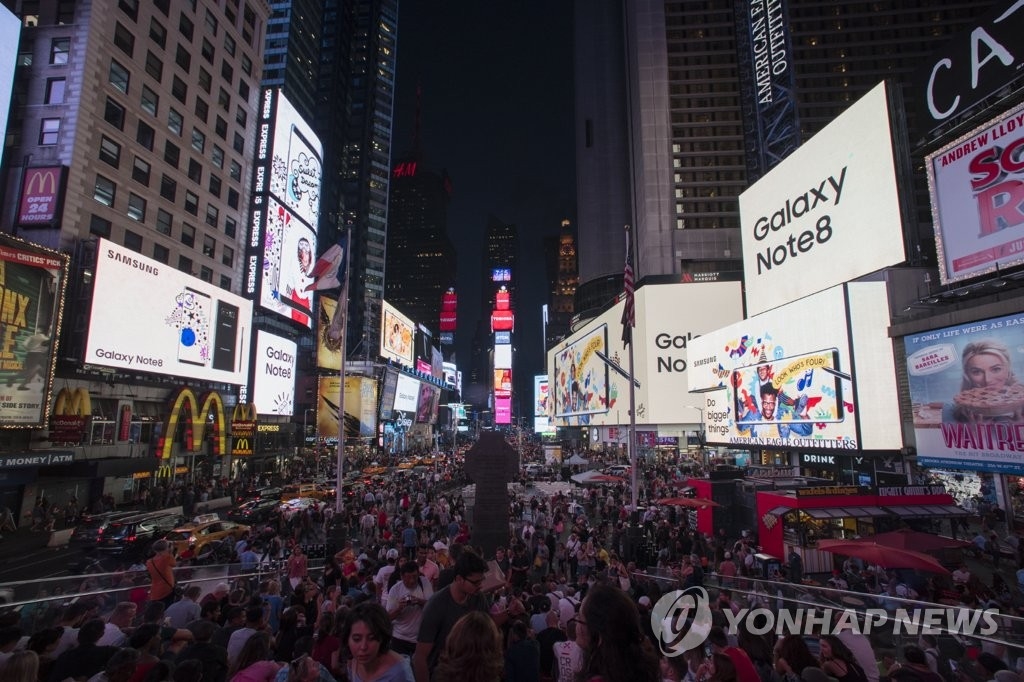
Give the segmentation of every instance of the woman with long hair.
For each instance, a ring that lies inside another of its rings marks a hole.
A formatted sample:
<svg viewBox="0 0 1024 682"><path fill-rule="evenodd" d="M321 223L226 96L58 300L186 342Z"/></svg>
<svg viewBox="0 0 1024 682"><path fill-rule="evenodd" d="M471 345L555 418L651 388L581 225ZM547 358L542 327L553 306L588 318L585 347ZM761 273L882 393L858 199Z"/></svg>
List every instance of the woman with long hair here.
<svg viewBox="0 0 1024 682"><path fill-rule="evenodd" d="M287 662L293 660L295 644L300 638L312 636L313 632L312 627L307 625L306 612L300 606L292 606L283 611L280 618L280 626L275 639L275 660L283 662Z"/></svg>
<svg viewBox="0 0 1024 682"><path fill-rule="evenodd" d="M848 647L837 637L833 635L823 635L819 638L820 654L820 667L829 675L836 678L840 682L867 682L867 676Z"/></svg>
<svg viewBox="0 0 1024 682"><path fill-rule="evenodd" d="M268 660L271 652L270 637L266 632L257 632L250 636L241 650L237 659L228 672L228 681L233 682L271 682L276 676L282 665L274 661Z"/></svg>
<svg viewBox="0 0 1024 682"><path fill-rule="evenodd" d="M660 682L660 668L658 659L649 640L641 627L639 613L633 602L621 589L600 583L593 586L588 592L575 619L577 628L584 627L584 652L583 667L576 679L582 682L630 680L634 682Z"/></svg>
<svg viewBox="0 0 1024 682"><path fill-rule="evenodd" d="M345 643L351 658L348 665L348 682L413 682L414 678L409 659L390 649L392 626L386 610L375 602L363 602L349 611L345 625L341 632L341 641Z"/></svg>
<svg viewBox="0 0 1024 682"><path fill-rule="evenodd" d="M477 611L473 611L461 617L454 625L448 636L433 678L434 682L497 682L501 680L504 669L504 662L501 636L490 615Z"/></svg>
<svg viewBox="0 0 1024 682"><path fill-rule="evenodd" d="M782 678L782 682L796 682L800 680L803 670L809 667L817 667L818 662L811 653L805 641L801 636L790 634L780 639L774 648L774 666L777 673Z"/></svg>
<svg viewBox="0 0 1024 682"><path fill-rule="evenodd" d="M0 670L4 682L37 682L39 673L39 655L33 650L22 650L14 651Z"/></svg>

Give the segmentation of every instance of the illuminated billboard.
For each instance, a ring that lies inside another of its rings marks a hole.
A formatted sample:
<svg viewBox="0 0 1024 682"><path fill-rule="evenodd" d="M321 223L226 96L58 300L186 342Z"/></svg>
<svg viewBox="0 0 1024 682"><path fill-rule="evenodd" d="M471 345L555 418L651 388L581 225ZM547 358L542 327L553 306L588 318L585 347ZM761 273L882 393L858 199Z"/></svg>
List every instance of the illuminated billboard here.
<svg viewBox="0 0 1024 682"><path fill-rule="evenodd" d="M346 439L361 438L372 438L376 432L377 424L376 408L377 404L377 381L369 377L349 376L345 378L344 399ZM316 416L317 436L321 438L338 438L338 416L341 380L337 375L330 377L320 377L318 389L319 401Z"/></svg>
<svg viewBox="0 0 1024 682"><path fill-rule="evenodd" d="M435 423L440 394L440 390L431 384L420 382L415 422L419 423Z"/></svg>
<svg viewBox="0 0 1024 682"><path fill-rule="evenodd" d="M554 392L555 397L554 416L564 416L594 413L607 411L608 367L598 354L607 354L608 344L608 325L602 325L570 343L555 354Z"/></svg>
<svg viewBox="0 0 1024 682"><path fill-rule="evenodd" d="M258 329L255 345L252 399L258 414L267 414L292 416L294 409L297 346L295 342L263 331Z"/></svg>
<svg viewBox="0 0 1024 682"><path fill-rule="evenodd" d="M512 367L512 344L495 344L494 349L494 362L493 364L496 369L507 369Z"/></svg>
<svg viewBox="0 0 1024 682"><path fill-rule="evenodd" d="M945 284L1012 267L1024 263L1024 213L1021 208L1024 197L1024 167L1020 161L1024 147L1024 105L1020 105L927 157L926 161L941 281Z"/></svg>
<svg viewBox="0 0 1024 682"><path fill-rule="evenodd" d="M890 118L890 102L885 82L874 88L739 196L743 259L746 283L747 315L757 314L905 260L902 214L898 187L910 185L899 182L893 146L894 129Z"/></svg>
<svg viewBox="0 0 1024 682"><path fill-rule="evenodd" d="M904 341L919 463L925 466L1024 475L1024 385L1019 377L1024 373L1024 313L978 321L906 336Z"/></svg>
<svg viewBox="0 0 1024 682"><path fill-rule="evenodd" d="M0 7L0 130L7 130L9 113L20 40L22 24L20 18L5 7ZM0 161L4 150L0 149Z"/></svg>
<svg viewBox="0 0 1024 682"><path fill-rule="evenodd" d="M243 385L247 383L252 323L252 303L223 289L104 239L100 239L93 285L93 296L84 363L149 372L180 378L189 378Z"/></svg>
<svg viewBox="0 0 1024 682"><path fill-rule="evenodd" d="M382 322L380 346L380 354L384 357L400 363L405 366L410 368L414 366L414 345L415 327L412 321L384 300L382 306Z"/></svg>
<svg viewBox="0 0 1024 682"><path fill-rule="evenodd" d="M62 194L65 177L65 170L63 166L26 167L23 174L18 213L18 225L24 227L52 227L59 222L60 199Z"/></svg>
<svg viewBox="0 0 1024 682"><path fill-rule="evenodd" d="M393 411L414 414L417 412L419 401L419 388L420 382L404 374L398 374L393 405Z"/></svg>
<svg viewBox="0 0 1024 682"><path fill-rule="evenodd" d="M322 179L322 147L320 141L287 99L277 89L265 89L263 93L253 179L249 242L247 246L245 292L258 300L261 306L308 328L313 325L312 294L305 289L313 283L310 273L317 256L316 231L318 227L320 194Z"/></svg>
<svg viewBox="0 0 1024 682"><path fill-rule="evenodd" d="M319 312L317 326L317 367L328 370L341 371L341 351L342 339L333 340L328 332L338 303L336 299L320 296L318 300L319 304Z"/></svg>
<svg viewBox="0 0 1024 682"><path fill-rule="evenodd" d="M494 282L511 282L511 268L492 268L492 275L491 280Z"/></svg>
<svg viewBox="0 0 1024 682"><path fill-rule="evenodd" d="M887 336L889 317L885 282L847 283L689 340L690 390L716 390L707 400L704 417L708 443L771 448L868 450L873 449L897 449L903 446L891 340ZM858 391L870 390L871 400L858 399Z"/></svg>
<svg viewBox="0 0 1024 682"><path fill-rule="evenodd" d="M511 423L511 398L505 398L495 397L494 402L495 410L494 424L506 425Z"/></svg>
<svg viewBox="0 0 1024 682"><path fill-rule="evenodd" d="M3 351L0 366L0 427L41 427L46 419L55 363L54 342L60 331L60 312L66 286L67 256L12 238L4 237L0 242L0 286L4 292L0 327L3 331Z"/></svg>
<svg viewBox="0 0 1024 682"><path fill-rule="evenodd" d="M511 397L512 389L512 369L495 369L493 375L493 386L494 394L499 397L506 398Z"/></svg>
<svg viewBox="0 0 1024 682"><path fill-rule="evenodd" d="M547 375L536 375L534 378L534 417L548 416L549 402L549 379Z"/></svg>

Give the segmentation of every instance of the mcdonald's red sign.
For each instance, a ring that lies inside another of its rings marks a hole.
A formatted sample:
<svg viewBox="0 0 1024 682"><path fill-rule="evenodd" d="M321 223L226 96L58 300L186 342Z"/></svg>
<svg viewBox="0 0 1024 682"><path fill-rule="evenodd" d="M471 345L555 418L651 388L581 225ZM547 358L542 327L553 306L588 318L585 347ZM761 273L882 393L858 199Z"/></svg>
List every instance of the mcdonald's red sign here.
<svg viewBox="0 0 1024 682"><path fill-rule="evenodd" d="M18 223L23 226L44 225L52 224L57 218L59 199L63 177L63 166L45 166L27 168L24 173L19 206Z"/></svg>

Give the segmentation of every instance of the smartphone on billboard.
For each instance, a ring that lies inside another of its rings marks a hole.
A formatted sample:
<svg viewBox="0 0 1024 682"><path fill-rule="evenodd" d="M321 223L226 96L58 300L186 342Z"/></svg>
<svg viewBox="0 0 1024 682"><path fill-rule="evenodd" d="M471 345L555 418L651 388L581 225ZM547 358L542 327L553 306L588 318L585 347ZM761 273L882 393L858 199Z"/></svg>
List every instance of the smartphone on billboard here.
<svg viewBox="0 0 1024 682"><path fill-rule="evenodd" d="M224 301L218 300L215 327L213 359L213 369L231 372L235 370L236 356L236 346L238 334L238 319L239 311L238 307Z"/></svg>
<svg viewBox="0 0 1024 682"><path fill-rule="evenodd" d="M180 303L183 313L181 328L179 332L177 357L180 363L206 367L209 359L210 339L210 314L212 299L208 294L186 286L181 293Z"/></svg>

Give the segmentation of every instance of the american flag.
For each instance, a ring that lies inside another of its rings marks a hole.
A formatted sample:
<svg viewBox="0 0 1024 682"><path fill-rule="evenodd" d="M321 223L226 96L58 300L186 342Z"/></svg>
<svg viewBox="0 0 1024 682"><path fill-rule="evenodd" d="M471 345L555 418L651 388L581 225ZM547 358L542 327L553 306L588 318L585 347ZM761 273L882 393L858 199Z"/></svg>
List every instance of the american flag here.
<svg viewBox="0 0 1024 682"><path fill-rule="evenodd" d="M632 340L632 330L635 325L635 293L634 270L631 257L631 237L628 227L626 233L626 253L624 269L624 280L625 302L621 321L623 325L622 339L624 346L628 346Z"/></svg>

